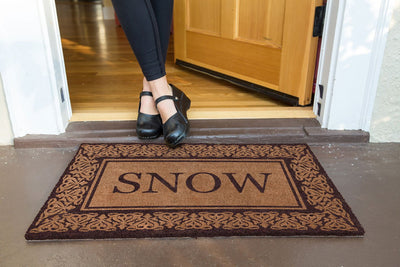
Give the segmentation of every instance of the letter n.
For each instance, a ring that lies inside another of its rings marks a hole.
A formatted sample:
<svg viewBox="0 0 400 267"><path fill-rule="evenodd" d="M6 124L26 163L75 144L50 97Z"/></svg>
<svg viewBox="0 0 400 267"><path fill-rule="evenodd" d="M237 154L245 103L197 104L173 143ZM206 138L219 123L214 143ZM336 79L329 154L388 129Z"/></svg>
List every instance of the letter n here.
<svg viewBox="0 0 400 267"><path fill-rule="evenodd" d="M159 175L160 174L154 173L146 173L150 175L151 175L151 179L148 191L144 191L143 193L158 193L158 191L154 191L153 188L154 179L156 179L160 182L170 190L175 193L177 193L178 179L179 175L183 173L170 173L175 175L175 182L174 186L172 185Z"/></svg>

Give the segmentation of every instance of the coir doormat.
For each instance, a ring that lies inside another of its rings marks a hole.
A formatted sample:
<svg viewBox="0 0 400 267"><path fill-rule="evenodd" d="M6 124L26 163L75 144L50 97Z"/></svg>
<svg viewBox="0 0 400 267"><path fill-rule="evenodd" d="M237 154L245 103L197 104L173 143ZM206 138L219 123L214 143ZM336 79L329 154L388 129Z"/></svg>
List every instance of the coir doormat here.
<svg viewBox="0 0 400 267"><path fill-rule="evenodd" d="M64 239L88 239L156 237L245 236L328 236L359 236L364 234L364 230L307 145L230 145L186 144L172 150L161 144L82 144L78 151L25 235L27 240Z"/></svg>

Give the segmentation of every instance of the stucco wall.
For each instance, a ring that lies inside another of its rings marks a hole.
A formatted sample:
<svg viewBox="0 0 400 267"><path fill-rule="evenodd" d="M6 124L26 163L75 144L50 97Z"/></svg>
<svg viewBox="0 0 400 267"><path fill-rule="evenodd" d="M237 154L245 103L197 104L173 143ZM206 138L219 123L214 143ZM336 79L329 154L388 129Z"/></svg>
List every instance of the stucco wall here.
<svg viewBox="0 0 400 267"><path fill-rule="evenodd" d="M395 0L395 5L387 42L380 77L374 108L371 124L370 135L371 133L371 142L400 142L400 0Z"/></svg>
<svg viewBox="0 0 400 267"><path fill-rule="evenodd" d="M0 145L12 145L13 143L13 136L10 123L8 111L6 104L3 87L2 83L1 74L0 77Z"/></svg>

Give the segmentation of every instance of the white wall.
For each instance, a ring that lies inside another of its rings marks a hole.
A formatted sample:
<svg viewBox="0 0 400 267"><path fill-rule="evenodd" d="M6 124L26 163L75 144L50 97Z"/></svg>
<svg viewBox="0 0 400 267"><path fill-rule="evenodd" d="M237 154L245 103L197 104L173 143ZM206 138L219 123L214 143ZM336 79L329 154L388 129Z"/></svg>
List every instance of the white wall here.
<svg viewBox="0 0 400 267"><path fill-rule="evenodd" d="M0 145L12 145L13 143L13 135L9 118L8 110L5 99L2 83L1 74L0 75Z"/></svg>
<svg viewBox="0 0 400 267"><path fill-rule="evenodd" d="M394 11L390 27L382 68L372 117L370 135L371 133L371 142L400 142L400 0L395 0L395 4Z"/></svg>
<svg viewBox="0 0 400 267"><path fill-rule="evenodd" d="M19 137L28 134L57 134L64 131L69 119L70 113L69 101L61 101L60 89L63 88L65 97L68 97L68 90L65 75L64 61L62 54L61 43L53 0L0 0L0 70L3 80L3 87L9 109L9 113L15 137Z"/></svg>

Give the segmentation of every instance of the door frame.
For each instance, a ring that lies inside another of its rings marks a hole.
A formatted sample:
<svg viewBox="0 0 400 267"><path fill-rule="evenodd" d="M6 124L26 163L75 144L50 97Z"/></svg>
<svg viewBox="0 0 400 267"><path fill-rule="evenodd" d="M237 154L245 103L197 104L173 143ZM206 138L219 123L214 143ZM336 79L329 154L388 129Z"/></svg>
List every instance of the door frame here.
<svg viewBox="0 0 400 267"><path fill-rule="evenodd" d="M0 6L0 52L0 72L3 82L3 88L14 137L20 137L30 134L58 134L64 132L72 114L69 95L59 27L57 17L55 1L41 0L23 0L19 1L1 1Z"/></svg>
<svg viewBox="0 0 400 267"><path fill-rule="evenodd" d="M317 81L324 86L322 98L317 88L314 106L314 111L323 128L334 129L358 129L369 131L372 113L386 41L394 0L328 0L327 16L322 43L320 60L320 64ZM43 44L35 52L38 58L44 58L44 67L38 69L35 62L31 65L26 64L22 67L24 71L37 75L36 80L47 86L37 86L33 89L36 95L47 96L32 105L32 99L23 98L31 88L28 79L25 83L13 77L12 71L4 71L0 61L0 72L3 77L6 100L15 137L21 137L27 134L59 134L64 132L72 115L61 43L61 38L57 20L55 1L39 0L25 0L29 5L14 4L15 1L7 1L1 4L2 9L7 11L0 14L5 21L9 20L8 31L14 33L7 36L9 42L18 42L25 33ZM35 36L31 35L32 27L23 27L22 23L26 23L27 18L37 23L32 26L38 29ZM6 47L10 50L15 49L14 53L19 53L18 48ZM25 18L20 22L16 16ZM17 58L24 62L25 57ZM21 71L21 68L13 70Z"/></svg>
<svg viewBox="0 0 400 267"><path fill-rule="evenodd" d="M317 77L317 83L314 102L314 111L323 128L334 130L360 130L369 131L384 53L385 47L393 10L394 0L375 1L371 0L328 0L324 31L321 45L320 64Z"/></svg>

